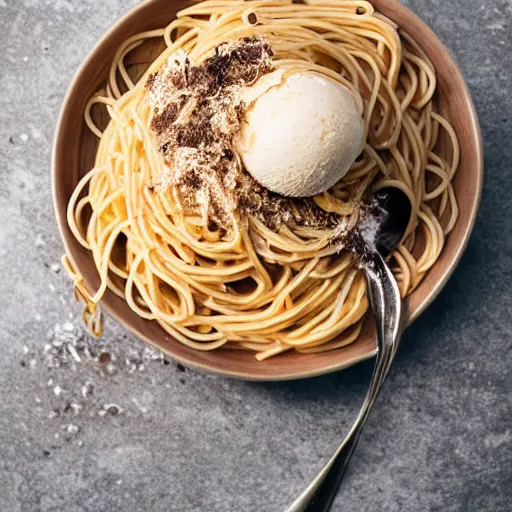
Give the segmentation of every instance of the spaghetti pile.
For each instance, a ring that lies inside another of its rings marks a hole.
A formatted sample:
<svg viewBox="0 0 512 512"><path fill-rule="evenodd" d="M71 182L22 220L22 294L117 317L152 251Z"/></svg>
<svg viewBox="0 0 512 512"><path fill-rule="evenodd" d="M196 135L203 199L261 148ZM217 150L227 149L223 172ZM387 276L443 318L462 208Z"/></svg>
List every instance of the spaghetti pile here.
<svg viewBox="0 0 512 512"><path fill-rule="evenodd" d="M362 154L345 177L327 192L309 200L321 215L334 216L350 224L363 197L384 187L399 187L412 202L412 214L404 240L390 258L403 296L414 290L442 252L445 237L456 223L458 209L451 182L459 163L459 145L452 126L436 111L436 75L432 64L411 37L374 10L370 2L346 0L311 0L298 4L288 0L209 0L185 9L164 29L142 33L128 39L119 49L112 64L108 85L90 100L85 116L88 126L100 138L94 167L77 185L68 207L68 223L78 241L92 252L102 283L93 295L68 263L77 291L87 301L89 320L99 329L94 309L108 288L125 300L140 317L156 321L180 343L198 350L211 350L221 347L253 350L260 361L290 349L308 353L332 350L357 340L368 305L364 278L352 253L335 241L333 226L303 222L293 214L277 227L239 204L236 218L228 226L183 207L177 182L169 187L153 187L169 168L151 128L154 113L146 83L171 57L182 50L196 66L208 60L222 43L261 39L273 50L272 65L290 72L314 71L347 86L364 107L366 143ZM135 49L161 38L166 47L141 76L132 76L126 63ZM94 124L92 110L97 103L105 106L111 120L103 132ZM234 172L243 173L239 157L233 155ZM293 211L301 211L300 201L289 200Z"/></svg>

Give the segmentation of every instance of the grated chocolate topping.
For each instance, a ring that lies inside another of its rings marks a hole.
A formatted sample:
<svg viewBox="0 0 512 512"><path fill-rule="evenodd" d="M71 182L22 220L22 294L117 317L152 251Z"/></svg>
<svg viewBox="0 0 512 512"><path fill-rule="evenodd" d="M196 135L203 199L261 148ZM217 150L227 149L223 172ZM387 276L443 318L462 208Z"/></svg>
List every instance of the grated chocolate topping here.
<svg viewBox="0 0 512 512"><path fill-rule="evenodd" d="M193 65L184 52L175 53L160 70L150 76L146 84L153 112L151 128L168 165L167 171L149 186L165 192L171 186L177 191L182 208L189 214L201 215L206 222L214 222L227 230L236 220L247 215L252 215L277 232L283 223L327 229L339 226L341 220L335 213L327 213L316 205L311 198L290 199L271 192L261 185L243 169L235 150L235 140L245 115L245 106L240 93L241 88L251 85L263 75L274 70L272 62L273 51L265 41L257 38L245 38L235 43L218 45L212 56L199 65Z"/></svg>

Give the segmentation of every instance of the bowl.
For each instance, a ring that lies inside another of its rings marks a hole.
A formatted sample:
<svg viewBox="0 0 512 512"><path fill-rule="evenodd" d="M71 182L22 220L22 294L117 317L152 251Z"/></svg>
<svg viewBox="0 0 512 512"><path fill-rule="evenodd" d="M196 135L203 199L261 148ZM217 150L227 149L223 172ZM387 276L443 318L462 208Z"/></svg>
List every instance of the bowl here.
<svg viewBox="0 0 512 512"><path fill-rule="evenodd" d="M458 136L461 146L461 162L453 183L461 214L440 257L421 284L405 302L407 317L410 323L421 314L439 293L456 267L468 242L475 221L483 179L483 151L479 124L469 91L453 58L429 27L397 0L373 0L374 7L409 33L414 34L417 42L433 63L437 71L441 113L450 120ZM66 222L66 208L71 195L80 178L92 167L97 142L82 120L87 100L105 83L109 66L119 45L127 38L137 33L165 26L176 17L176 12L193 3L181 0L151 0L143 2L118 21L99 42L82 65L70 86L61 111L53 149L52 176L54 206L62 238L70 260L83 276L91 290L98 286L99 280L91 254L80 246L73 236ZM142 319L134 313L122 299L108 291L102 301L108 312L138 337L152 344L175 360L188 366L230 377L262 381L294 379L315 376L339 370L374 356L376 352L376 340L372 322L368 321L359 339L345 348L318 354L300 354L291 351L262 362L257 361L251 351L221 349L211 352L200 352L189 348L174 340L155 322ZM154 59L161 49L154 45L140 51L132 63L142 65L150 59Z"/></svg>

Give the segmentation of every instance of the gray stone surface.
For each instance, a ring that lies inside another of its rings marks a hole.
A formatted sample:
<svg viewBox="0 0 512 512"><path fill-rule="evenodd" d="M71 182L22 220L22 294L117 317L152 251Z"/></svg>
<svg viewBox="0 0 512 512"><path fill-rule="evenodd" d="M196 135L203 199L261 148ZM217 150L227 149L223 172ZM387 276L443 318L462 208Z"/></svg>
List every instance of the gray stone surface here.
<svg viewBox="0 0 512 512"><path fill-rule="evenodd" d="M64 338L57 324L73 339L80 324L79 311L72 298L70 284L63 272L55 272L62 248L53 215L50 187L50 147L61 101L74 71L101 34L137 0L0 0L0 251L2 303L0 310L0 511L28 511L280 511L292 500L330 455L354 417L364 395L371 371L370 362L338 374L296 383L258 384L230 381L150 360L143 371L130 372L121 359L128 349L142 350L143 346L110 320L104 338L117 358L118 372L110 376L90 363L77 363L77 368L49 370L43 356L43 344ZM512 509L512 421L510 360L512 355L511 220L508 186L512 188L512 94L512 0L408 0L408 4L430 24L456 55L473 93L482 124L486 151L486 183L476 230L463 261L441 296L407 334L387 385L372 414L345 485L334 507L336 511L508 511ZM99 412L108 402L120 405L124 411L119 416ZM83 399L80 388L88 379L94 383L93 394ZM75 401L83 406L77 415L65 404Z"/></svg>

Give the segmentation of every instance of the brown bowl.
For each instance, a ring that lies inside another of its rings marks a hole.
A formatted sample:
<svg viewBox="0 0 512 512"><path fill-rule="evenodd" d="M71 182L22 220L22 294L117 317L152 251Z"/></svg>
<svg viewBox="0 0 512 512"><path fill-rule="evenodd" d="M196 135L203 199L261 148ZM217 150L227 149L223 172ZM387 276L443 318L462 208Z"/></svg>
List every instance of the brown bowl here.
<svg viewBox="0 0 512 512"><path fill-rule="evenodd" d="M397 0L373 0L374 7L414 36L437 70L441 113L448 118L453 125L461 144L461 163L454 180L454 187L460 208L460 217L446 244L443 253L420 286L404 303L410 323L420 315L439 293L456 267L466 246L475 221L483 179L483 152L479 124L469 91L457 66L447 50L431 30L416 16ZM98 285L99 279L90 253L82 248L73 236L66 222L66 208L71 195L80 178L92 167L97 142L83 121L83 113L87 101L105 82L110 64L118 47L125 39L138 32L163 27L174 19L177 11L192 3L182 0L152 0L144 2L129 12L100 41L82 65L68 91L61 113L54 144L52 168L54 207L67 254L93 290ZM106 292L103 302L108 312L135 334L185 365L227 376L253 380L285 380L314 376L342 369L373 356L376 351L375 335L371 328L367 328L355 343L345 348L318 354L299 354L292 351L259 363L251 352L221 349L211 352L201 352L193 350L172 339L156 322L144 320L135 314L125 302L111 292ZM149 49L155 54L157 48ZM146 55L146 59L157 55Z"/></svg>

